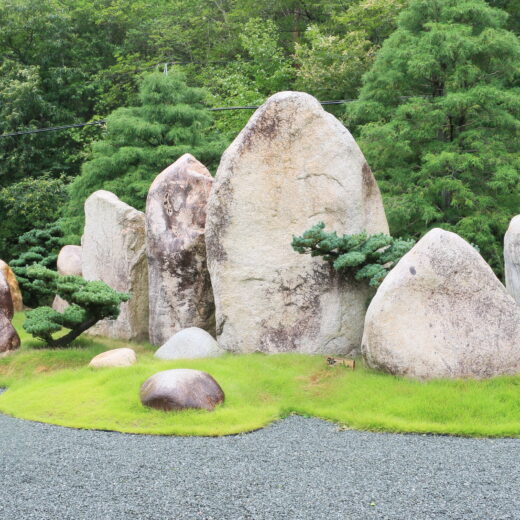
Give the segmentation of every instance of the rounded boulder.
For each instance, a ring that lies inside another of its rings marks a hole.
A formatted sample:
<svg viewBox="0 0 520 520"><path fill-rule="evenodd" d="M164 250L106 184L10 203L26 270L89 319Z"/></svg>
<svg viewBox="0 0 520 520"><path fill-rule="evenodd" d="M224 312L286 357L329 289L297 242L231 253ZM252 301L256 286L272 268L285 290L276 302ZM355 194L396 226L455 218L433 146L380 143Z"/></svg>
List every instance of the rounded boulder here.
<svg viewBox="0 0 520 520"><path fill-rule="evenodd" d="M90 361L89 366L94 368L117 367L131 366L137 362L135 351L130 348L119 348L117 349L113 349L102 353L96 356Z"/></svg>
<svg viewBox="0 0 520 520"><path fill-rule="evenodd" d="M155 357L166 360L181 359L187 359L211 357L216 357L223 354L224 350L220 348L217 342L209 333L202 329L197 327L192 327L183 329L175 334L154 353Z"/></svg>
<svg viewBox="0 0 520 520"><path fill-rule="evenodd" d="M140 390L140 398L143 405L149 407L165 411L189 409L203 409L211 411L219 404L224 403L225 396L223 390L211 375L201 371L190 369L173 369L156 373L144 382Z"/></svg>

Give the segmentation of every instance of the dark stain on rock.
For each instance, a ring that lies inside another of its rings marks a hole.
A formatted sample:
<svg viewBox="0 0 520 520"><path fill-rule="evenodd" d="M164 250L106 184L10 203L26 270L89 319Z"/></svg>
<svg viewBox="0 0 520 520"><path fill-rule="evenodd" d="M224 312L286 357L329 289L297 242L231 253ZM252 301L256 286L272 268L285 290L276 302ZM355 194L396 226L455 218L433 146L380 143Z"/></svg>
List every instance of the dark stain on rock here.
<svg viewBox="0 0 520 520"><path fill-rule="evenodd" d="M416 275L416 271L415 266L414 268L413 266L409 268L409 270L412 275Z"/></svg>
<svg viewBox="0 0 520 520"><path fill-rule="evenodd" d="M362 176L363 188L364 196L365 200L368 199L377 194L378 190L376 181L372 172L367 162L365 162L362 167Z"/></svg>

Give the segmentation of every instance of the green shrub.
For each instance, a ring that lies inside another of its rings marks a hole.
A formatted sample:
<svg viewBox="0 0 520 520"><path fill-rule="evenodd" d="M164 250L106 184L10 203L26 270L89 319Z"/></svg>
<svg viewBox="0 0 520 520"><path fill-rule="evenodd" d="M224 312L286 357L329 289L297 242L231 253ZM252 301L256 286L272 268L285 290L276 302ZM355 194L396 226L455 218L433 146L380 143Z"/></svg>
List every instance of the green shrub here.
<svg viewBox="0 0 520 520"><path fill-rule="evenodd" d="M42 306L28 312L23 328L34 337L43 340L49 347L66 347L81 334L102 319L114 319L118 317L120 310L120 303L130 300L131 294L117 292L101 281L87 281L77 276L62 276L38 263L27 268L26 273L28 277L52 293L59 296L70 304L62 313L55 310L48 306ZM63 328L71 330L64 335L54 339L53 334L61 332Z"/></svg>
<svg viewBox="0 0 520 520"><path fill-rule="evenodd" d="M383 233L372 235L364 233L338 236L336 232L324 232L325 224L321 222L304 232L302 236L293 236L292 245L293 249L299 253L314 256L321 256L332 265L334 269L353 276L357 280L368 280L370 286L377 287L402 256L408 252L414 244L414 240L405 240L392 237Z"/></svg>

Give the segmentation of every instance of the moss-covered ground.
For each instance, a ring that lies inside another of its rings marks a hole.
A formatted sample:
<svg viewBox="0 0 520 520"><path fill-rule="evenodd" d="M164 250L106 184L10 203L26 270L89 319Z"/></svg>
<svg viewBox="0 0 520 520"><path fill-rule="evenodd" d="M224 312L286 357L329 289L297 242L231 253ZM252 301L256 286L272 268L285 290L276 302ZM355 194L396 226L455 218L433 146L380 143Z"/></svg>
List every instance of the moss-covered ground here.
<svg viewBox="0 0 520 520"><path fill-rule="evenodd" d="M327 367L324 357L293 354L267 355L227 355L220 358L171 362L155 360L152 346L131 344L138 356L138 363L131 367L95 370L86 366L93 356L107 349L128 345L128 343L99 338L81 338L74 349L48 350L26 336L20 326L24 316L16 315L15 324L21 332L23 347L17 352L0 359L0 385L10 389L0 396L0 411L17 417L66 426L136 433L190 435L223 435L255 430L292 413L318 417L333 421L344 427L377 431L434 433L473 436L520 436L520 377L501 377L483 381L464 380L420 382L374 372L365 368L359 362L355 372L340 366ZM226 401L213 412L200 411L162 412L144 408L139 402L139 388L145 379L157 371L180 367L200 369L212 374L221 385L226 395Z"/></svg>

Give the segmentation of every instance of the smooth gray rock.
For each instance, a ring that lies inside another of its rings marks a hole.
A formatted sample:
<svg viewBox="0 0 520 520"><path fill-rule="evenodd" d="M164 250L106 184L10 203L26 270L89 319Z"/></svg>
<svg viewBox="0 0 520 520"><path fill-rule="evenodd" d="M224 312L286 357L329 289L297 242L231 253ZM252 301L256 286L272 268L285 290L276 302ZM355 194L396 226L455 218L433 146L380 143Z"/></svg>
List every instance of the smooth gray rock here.
<svg viewBox="0 0 520 520"><path fill-rule="evenodd" d="M505 274L506 288L518 304L520 305L520 215L516 215L511 221L504 238L504 252Z"/></svg>
<svg viewBox="0 0 520 520"><path fill-rule="evenodd" d="M206 263L206 249L204 235L207 201L214 182L210 172L190 154L185 154L156 177L149 190L146 208L146 242L149 270L150 313L149 324L150 343L160 345L178 331L191 326L200 327L214 334L215 326L213 293Z"/></svg>
<svg viewBox="0 0 520 520"><path fill-rule="evenodd" d="M208 264L215 299L218 343L223 349L235 352L275 352L294 351L308 353L354 354L359 351L368 296L367 284L346 280L321 259L296 253L291 246L292 235L298 235L322 220L329 230L340 233L389 232L378 185L362 153L349 131L312 96L299 92L281 92L271 97L256 112L222 157L207 210L206 237Z"/></svg>
<svg viewBox="0 0 520 520"><path fill-rule="evenodd" d="M82 250L81 246L73 245L66 245L59 251L57 262L57 270L60 275L65 275L82 276ZM56 295L53 302L52 307L55 311L62 312L70 305L67 302L57 295Z"/></svg>
<svg viewBox="0 0 520 520"><path fill-rule="evenodd" d="M221 355L226 352L219 347L216 341L209 333L202 329L197 327L192 327L181 330L175 334L154 353L155 357L166 360L177 359L203 358L208 357L216 357Z"/></svg>
<svg viewBox="0 0 520 520"><path fill-rule="evenodd" d="M211 411L219 404L223 402L225 397L222 389L212 376L204 372L190 369L173 369L156 373L144 382L140 390L140 398L143 405L154 408L167 411L193 408Z"/></svg>
<svg viewBox="0 0 520 520"><path fill-rule="evenodd" d="M369 306L366 316L362 350L368 366L398 375L423 379L438 378L481 378L520 373L520 309L476 249L456 234L435 228L428 233L405 255L385 278Z"/></svg>
<svg viewBox="0 0 520 520"><path fill-rule="evenodd" d="M131 293L132 297L128 302L122 303L119 317L115 320L103 320L88 330L89 334L105 336L118 339L139 341L148 339L148 273L145 246L145 214L126 204L111 192L100 190L90 195L85 204L85 228L82 240L82 273L85 280L101 280L117 291Z"/></svg>

